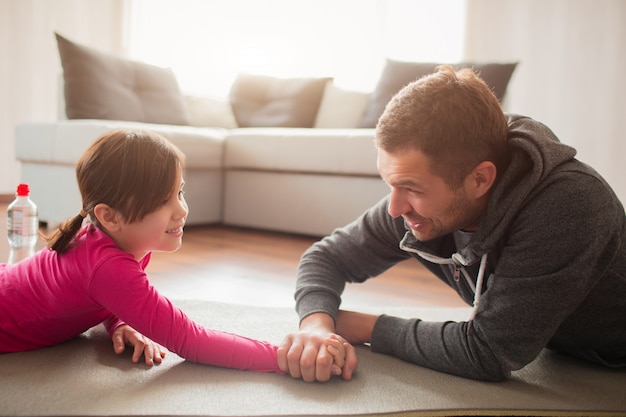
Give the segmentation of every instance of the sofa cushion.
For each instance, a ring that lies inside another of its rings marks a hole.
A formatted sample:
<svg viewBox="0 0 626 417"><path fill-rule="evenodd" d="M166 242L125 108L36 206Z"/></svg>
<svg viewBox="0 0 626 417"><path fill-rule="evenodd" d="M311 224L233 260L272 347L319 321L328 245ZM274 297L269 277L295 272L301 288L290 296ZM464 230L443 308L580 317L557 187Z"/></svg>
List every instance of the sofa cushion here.
<svg viewBox="0 0 626 417"><path fill-rule="evenodd" d="M320 173L338 175L355 175L378 176L376 163L377 153L374 143L374 129L317 129L295 128L247 128L231 130L225 143L224 166L226 170L233 169L294 172L301 173Z"/></svg>
<svg viewBox="0 0 626 417"><path fill-rule="evenodd" d="M190 125L198 127L218 127L231 129L238 127L235 118L230 101L226 98L186 95L185 98L190 119Z"/></svg>
<svg viewBox="0 0 626 417"><path fill-rule="evenodd" d="M370 93L348 90L338 87L332 82L328 82L325 89L314 125L315 128L357 128L370 99Z"/></svg>
<svg viewBox="0 0 626 417"><path fill-rule="evenodd" d="M180 125L189 124L189 119L180 89L171 69L163 68L110 55L78 44L56 33L59 52L63 69L66 112L68 119L90 119L121 120Z"/></svg>
<svg viewBox="0 0 626 417"><path fill-rule="evenodd" d="M329 78L279 78L261 75L239 74L230 90L231 103L238 127L313 127L323 93Z"/></svg>
<svg viewBox="0 0 626 417"><path fill-rule="evenodd" d="M359 126L363 128L374 128L388 103L395 94L412 81L434 72L437 66L442 64L434 63L422 63L387 60L387 62ZM499 100L503 100L509 82L517 63L474 63L466 62L452 65L456 69L470 67L479 73L481 77L492 89Z"/></svg>
<svg viewBox="0 0 626 417"><path fill-rule="evenodd" d="M49 163L53 165L69 165L73 166L84 151L97 137L110 131L118 129L142 129L156 132L164 136L180 149L186 155L186 165L187 169L222 170L223 161L223 144L229 130L214 128L203 128L135 122L98 120L65 120L54 123L33 123L21 124L16 127L15 155L18 160L25 162L38 162Z"/></svg>

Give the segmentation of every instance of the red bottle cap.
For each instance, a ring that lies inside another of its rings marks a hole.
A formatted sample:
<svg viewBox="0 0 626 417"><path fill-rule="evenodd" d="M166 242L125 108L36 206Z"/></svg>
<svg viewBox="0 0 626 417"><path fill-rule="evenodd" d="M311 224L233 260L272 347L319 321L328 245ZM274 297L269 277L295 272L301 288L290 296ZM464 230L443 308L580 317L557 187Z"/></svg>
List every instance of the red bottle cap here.
<svg viewBox="0 0 626 417"><path fill-rule="evenodd" d="M29 196L30 191L29 189L29 185L27 184L21 183L23 184L19 184L17 188L17 196Z"/></svg>

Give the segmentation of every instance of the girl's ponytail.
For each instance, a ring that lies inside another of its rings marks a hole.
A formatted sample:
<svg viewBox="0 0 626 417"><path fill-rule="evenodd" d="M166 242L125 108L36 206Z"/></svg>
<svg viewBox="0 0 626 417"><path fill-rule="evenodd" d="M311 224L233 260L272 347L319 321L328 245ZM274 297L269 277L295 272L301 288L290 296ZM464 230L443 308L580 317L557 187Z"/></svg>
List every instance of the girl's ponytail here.
<svg viewBox="0 0 626 417"><path fill-rule="evenodd" d="M87 214L82 209L79 214L72 218L60 224L54 234L48 239L47 246L58 253L61 254L65 252L69 249L74 238L80 229Z"/></svg>

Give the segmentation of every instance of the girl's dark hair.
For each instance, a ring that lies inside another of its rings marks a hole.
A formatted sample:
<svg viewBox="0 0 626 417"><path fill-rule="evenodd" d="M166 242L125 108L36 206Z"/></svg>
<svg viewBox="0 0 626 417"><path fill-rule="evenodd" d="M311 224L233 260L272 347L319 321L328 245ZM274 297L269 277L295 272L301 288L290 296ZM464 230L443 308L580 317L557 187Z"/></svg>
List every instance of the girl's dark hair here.
<svg viewBox="0 0 626 417"><path fill-rule="evenodd" d="M80 214L60 224L58 230L48 241L48 247L60 253L66 252L70 247L75 235L81 227L85 216L89 215L93 223L98 224L93 212L96 205L103 203L118 211L128 223L139 221L145 216L165 204L172 192L178 175L184 168L184 156L181 151L162 136L154 132L139 130L116 130L101 136L85 151L76 164L76 173L83 206Z"/></svg>
<svg viewBox="0 0 626 417"><path fill-rule="evenodd" d="M377 125L376 132L376 145L386 152L395 152L407 149L418 149L431 159L430 169L432 173L439 176L452 188L457 188L474 167L483 161L492 161L500 173L508 161L507 136L508 129L506 117L496 96L485 83L472 69L466 68L455 72L452 67L444 65L438 67L436 72L411 83L394 96L387 106Z"/></svg>

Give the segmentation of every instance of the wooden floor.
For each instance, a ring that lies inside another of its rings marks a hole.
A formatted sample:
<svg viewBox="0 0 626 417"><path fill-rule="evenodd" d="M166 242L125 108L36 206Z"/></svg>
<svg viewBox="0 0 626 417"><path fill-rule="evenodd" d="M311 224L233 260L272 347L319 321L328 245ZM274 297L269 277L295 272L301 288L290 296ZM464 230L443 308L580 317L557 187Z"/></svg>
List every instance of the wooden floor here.
<svg viewBox="0 0 626 417"><path fill-rule="evenodd" d="M199 299L256 305L285 307L294 305L293 296L298 261L303 251L318 239L311 237L220 226L186 227L182 248L175 253L154 253L148 271L151 281L160 292L172 299ZM461 306L465 305L451 289L436 279L415 260L400 263L382 275L363 284L349 284L344 294L342 307L346 309L374 309L378 306ZM4 237L0 242L0 263L8 259L8 243ZM0 204L0 223L6 230L6 204Z"/></svg>

